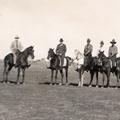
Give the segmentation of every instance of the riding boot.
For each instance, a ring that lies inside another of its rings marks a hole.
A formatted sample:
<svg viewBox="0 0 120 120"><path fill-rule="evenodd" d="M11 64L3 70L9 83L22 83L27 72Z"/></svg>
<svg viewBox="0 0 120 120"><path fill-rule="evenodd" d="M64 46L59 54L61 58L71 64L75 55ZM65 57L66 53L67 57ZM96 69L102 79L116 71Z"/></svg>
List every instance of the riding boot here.
<svg viewBox="0 0 120 120"><path fill-rule="evenodd" d="M30 64L26 66L28 68L32 65Z"/></svg>

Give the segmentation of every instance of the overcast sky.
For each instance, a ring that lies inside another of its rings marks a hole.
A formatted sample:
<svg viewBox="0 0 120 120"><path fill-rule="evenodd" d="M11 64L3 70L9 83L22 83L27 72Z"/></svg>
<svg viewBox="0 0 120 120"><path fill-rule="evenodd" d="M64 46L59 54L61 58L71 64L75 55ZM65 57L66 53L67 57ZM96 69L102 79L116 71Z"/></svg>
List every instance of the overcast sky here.
<svg viewBox="0 0 120 120"><path fill-rule="evenodd" d="M3 59L5 55L11 52L10 49L11 42L13 41L15 36L18 35L22 44L23 44L24 48L31 46L29 45L34 45L36 59L46 58L47 54L49 48L56 48L60 38L63 38L65 43L67 47L67 51L66 55L71 56L73 53L74 49L79 49L83 54L83 50L86 43L87 38L91 38L91 43L93 46L93 55L96 55L96 52L99 46L99 43L102 39L105 43L106 49L107 51L110 45L110 41L114 38L118 44L115 45L120 46L120 0L0 0L0 49L1 47L0 54L0 59ZM118 47L119 51L120 56L120 51L119 47Z"/></svg>

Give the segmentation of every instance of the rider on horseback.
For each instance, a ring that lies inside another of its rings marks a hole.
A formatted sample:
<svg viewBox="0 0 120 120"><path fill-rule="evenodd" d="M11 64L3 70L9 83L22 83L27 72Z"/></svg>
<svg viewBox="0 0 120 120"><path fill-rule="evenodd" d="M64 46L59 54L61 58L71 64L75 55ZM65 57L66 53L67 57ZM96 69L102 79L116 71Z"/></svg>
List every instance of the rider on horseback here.
<svg viewBox="0 0 120 120"><path fill-rule="evenodd" d="M56 53L58 56L60 60L60 69L62 69L64 62L64 61L66 50L67 49L65 44L63 44L63 39L61 37L60 42L60 44L58 44L56 49ZM46 68L51 69L52 68L51 63L51 59L50 61L50 67L48 67Z"/></svg>
<svg viewBox="0 0 120 120"><path fill-rule="evenodd" d="M112 44L109 48L108 54L110 59L111 59L112 64L111 68L112 66L112 71L113 73L115 66L116 68L116 57L118 53L118 49L117 46L115 46L116 43L114 39L110 42Z"/></svg>
<svg viewBox="0 0 120 120"><path fill-rule="evenodd" d="M100 46L97 52L97 56L98 58L98 54L101 52L104 52L104 54L106 50L105 49L104 45L104 41L101 41L100 44ZM102 66L102 60L101 62L99 58L98 63L99 64L97 65Z"/></svg>
<svg viewBox="0 0 120 120"><path fill-rule="evenodd" d="M23 47L20 41L18 41L19 37L20 36L16 36L15 39L15 41L13 41L10 47L11 51L12 51L14 60L14 64L15 68L18 67L19 63L19 52L17 51L20 51L21 52L23 48ZM29 63L25 63L27 68L28 67L31 66L27 64Z"/></svg>
<svg viewBox="0 0 120 120"><path fill-rule="evenodd" d="M91 61L92 56L93 46L89 43L91 42L90 39L87 39L87 44L84 48L84 65L87 66L88 66L90 59Z"/></svg>
<svg viewBox="0 0 120 120"><path fill-rule="evenodd" d="M58 44L56 49L56 53L59 57L61 62L60 66L61 70L64 63L65 54L67 49L65 44L63 44L63 39L61 38L60 40L60 44Z"/></svg>

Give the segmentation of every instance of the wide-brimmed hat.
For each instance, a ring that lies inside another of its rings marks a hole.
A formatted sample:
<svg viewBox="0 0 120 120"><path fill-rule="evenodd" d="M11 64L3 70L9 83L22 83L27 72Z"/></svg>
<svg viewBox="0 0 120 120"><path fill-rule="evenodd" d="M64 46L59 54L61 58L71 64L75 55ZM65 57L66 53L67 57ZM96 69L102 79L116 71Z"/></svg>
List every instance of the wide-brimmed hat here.
<svg viewBox="0 0 120 120"><path fill-rule="evenodd" d="M63 40L64 39L60 38L60 42L63 42Z"/></svg>
<svg viewBox="0 0 120 120"><path fill-rule="evenodd" d="M15 39L19 39L19 36L17 35L16 34Z"/></svg>
<svg viewBox="0 0 120 120"><path fill-rule="evenodd" d="M109 43L113 43L116 44L115 39L114 39Z"/></svg>
<svg viewBox="0 0 120 120"><path fill-rule="evenodd" d="M100 41L100 44L104 44L104 41Z"/></svg>
<svg viewBox="0 0 120 120"><path fill-rule="evenodd" d="M91 41L88 37L87 42L91 42Z"/></svg>

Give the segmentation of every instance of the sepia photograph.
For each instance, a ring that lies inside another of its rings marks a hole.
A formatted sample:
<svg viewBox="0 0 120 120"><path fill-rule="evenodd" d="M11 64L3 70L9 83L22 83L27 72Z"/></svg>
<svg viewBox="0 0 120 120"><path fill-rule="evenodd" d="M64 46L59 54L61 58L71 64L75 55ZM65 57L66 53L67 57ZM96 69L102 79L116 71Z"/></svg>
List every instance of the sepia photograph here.
<svg viewBox="0 0 120 120"><path fill-rule="evenodd" d="M120 46L120 0L0 0L0 74L0 120L120 120Z"/></svg>

